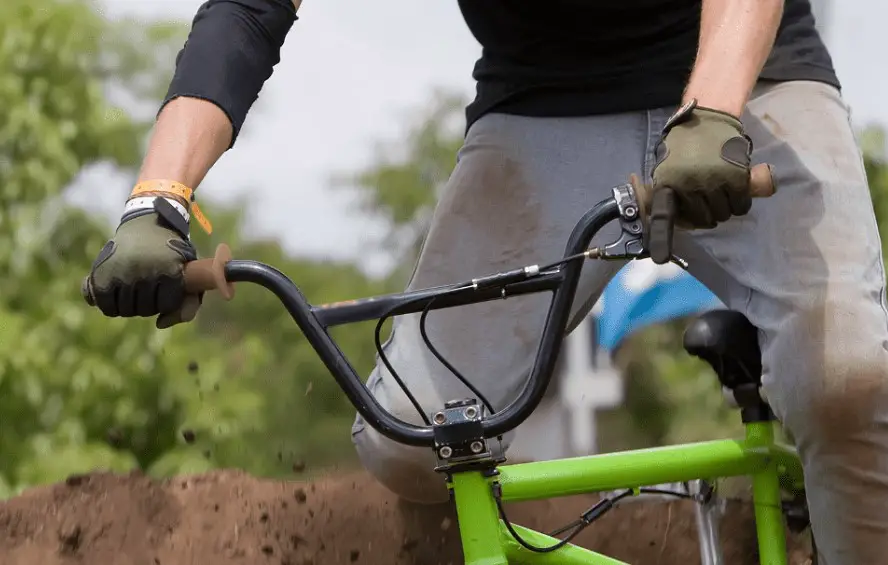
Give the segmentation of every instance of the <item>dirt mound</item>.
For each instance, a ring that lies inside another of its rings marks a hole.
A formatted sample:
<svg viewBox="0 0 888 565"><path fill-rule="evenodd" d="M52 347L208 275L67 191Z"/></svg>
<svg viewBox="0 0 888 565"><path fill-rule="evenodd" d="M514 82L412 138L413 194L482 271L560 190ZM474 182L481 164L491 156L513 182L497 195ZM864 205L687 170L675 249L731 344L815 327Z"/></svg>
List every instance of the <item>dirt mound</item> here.
<svg viewBox="0 0 888 565"><path fill-rule="evenodd" d="M131 565L265 565L379 565L456 565L462 562L455 518L448 507L421 507L403 503L363 473L333 476L310 482L286 482L257 479L240 472L222 471L158 482L138 473L119 475L100 473L72 477L62 484L32 489L0 505L0 561L5 565L61 565L84 564ZM691 565L699 562L693 511L689 502L633 503L617 507L580 536L579 543L635 565ZM512 522L547 531L570 522L597 499L597 495L510 505L507 509ZM749 506L733 502L730 515L721 526L728 564L755 564L755 531ZM808 555L799 547L794 547L792 565L806 564Z"/></svg>

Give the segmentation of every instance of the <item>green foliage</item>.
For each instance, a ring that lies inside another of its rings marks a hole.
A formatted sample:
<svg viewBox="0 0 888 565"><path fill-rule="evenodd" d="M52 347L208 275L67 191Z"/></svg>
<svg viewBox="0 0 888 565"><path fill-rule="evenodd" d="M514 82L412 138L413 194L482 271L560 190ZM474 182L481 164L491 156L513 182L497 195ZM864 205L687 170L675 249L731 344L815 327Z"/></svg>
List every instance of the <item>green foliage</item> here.
<svg viewBox="0 0 888 565"><path fill-rule="evenodd" d="M158 332L150 319L106 319L96 310L87 308L80 295L80 282L93 258L110 235L104 222L62 203L63 192L84 167L105 162L130 171L140 160L141 146L181 41L181 26L130 21L108 22L88 2L55 0L38 3L12 0L0 4L0 193L0 231L8 243L0 251L0 369L0 496L12 494L29 485L60 480L69 474L99 468L122 470L138 468L160 475L203 470L214 466L241 467L255 472L274 471L268 448L270 440L297 437L304 452L343 451L351 413L280 305L257 289L242 289L243 300L222 306L209 296L199 323ZM379 289L354 267L288 259L275 242L242 243L239 211L218 210L219 236L234 243L239 254L275 263L300 281L312 300L342 299ZM355 364L366 371L372 363L372 350L351 331L342 336L345 349L357 350ZM140 101L153 106L143 119L120 108L112 98L138 110ZM332 421L339 422L341 442L328 441ZM204 254L211 250L210 241L199 241ZM310 382L316 392L305 395Z"/></svg>
<svg viewBox="0 0 888 565"><path fill-rule="evenodd" d="M4 414L0 435L0 474L8 491L32 483L60 479L65 473L101 465L117 468L134 465L138 459L132 452L116 454L101 442L105 424L114 419L150 433L153 424L152 407L138 398L139 388L149 388L162 403L161 411L170 409L179 400L159 382L149 381L158 363L165 362L158 342L139 329L123 332L122 324L99 324L95 314L86 311L78 293L78 278L106 237L101 228L80 213L51 205L84 166L104 160L122 166L133 166L139 158L139 141L145 129L105 98L101 76L100 62L110 46L102 42L112 27L84 2L30 2L14 0L0 4L0 106L5 110L0 116L0 233L11 244L0 249L0 315L0 413ZM150 435L138 441L145 457L156 451Z"/></svg>
<svg viewBox="0 0 888 565"><path fill-rule="evenodd" d="M250 379L252 387L265 398L264 423L246 432L243 444L251 446L250 470L270 475L287 474L294 461L308 460L314 466L343 462L352 458L350 426L354 410L278 299L268 291L254 285L239 285L235 300L224 304L217 296L208 296L196 324L201 333L227 343L236 343L248 336L256 337L274 354L264 363L240 367L239 378ZM208 212L214 220L213 241L231 241L237 256L271 264L292 278L310 302L318 304L381 294L389 290L385 282L370 280L353 265L331 262L311 261L289 257L275 240L242 240L242 211L218 210L209 207ZM330 332L359 374L368 375L375 361L373 334L375 323L364 323L334 329ZM212 254L213 247L209 237L195 233L195 241L204 256Z"/></svg>
<svg viewBox="0 0 888 565"><path fill-rule="evenodd" d="M268 355L267 349L256 336L241 340L232 346L199 337L195 327L184 327L168 332L158 332L145 320L105 319L98 311L86 308L79 292L79 282L94 254L109 234L79 210L65 210L43 233L33 235L30 247L19 248L15 257L26 257L26 261L13 261L0 289L0 316L5 322L0 328L0 413L4 415L0 433L0 448L4 452L0 470L7 483L19 486L62 479L67 474L102 466L114 469L138 467L150 471L173 452L184 449L178 431L187 426L199 437L213 436L217 443L237 442L245 420L262 417L262 398L239 381L226 378L239 356L260 360ZM186 370L193 359L203 358L196 376ZM202 394L224 380L229 382L218 392Z"/></svg>
<svg viewBox="0 0 888 565"><path fill-rule="evenodd" d="M135 101L144 100L147 82L157 89L157 77L170 71L168 59L155 59L153 50L141 41L156 37L165 39L174 36L175 29L172 25L142 26L115 24L106 21L88 2L53 0L34 2L23 0L5 0L0 5L0 104L4 110L0 116L0 229L8 233L12 216L59 194L87 163L108 161L121 166L135 166L140 158L140 144L148 123L135 121L128 113L109 101L106 90L114 87Z"/></svg>
<svg viewBox="0 0 888 565"><path fill-rule="evenodd" d="M612 448L636 448L692 441L698 441L742 434L742 428L736 411L729 408L723 399L718 382L710 367L704 362L685 353L682 346L682 333L688 320L681 319L646 328L627 338L616 353L616 362L625 377L627 385L626 404L616 412L622 413L629 423L624 437L607 439L605 443Z"/></svg>
<svg viewBox="0 0 888 565"><path fill-rule="evenodd" d="M864 162L870 186L875 211L883 242L888 241L888 144L885 130L880 127L871 126L861 133L860 142L864 152ZM883 243L883 253L888 250Z"/></svg>

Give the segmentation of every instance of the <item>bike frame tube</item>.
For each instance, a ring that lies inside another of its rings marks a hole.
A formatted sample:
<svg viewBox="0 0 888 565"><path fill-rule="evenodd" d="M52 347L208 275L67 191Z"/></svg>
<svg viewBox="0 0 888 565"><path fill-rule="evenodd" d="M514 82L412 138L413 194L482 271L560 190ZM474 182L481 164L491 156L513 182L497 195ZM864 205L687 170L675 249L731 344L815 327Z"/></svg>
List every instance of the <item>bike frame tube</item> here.
<svg viewBox="0 0 888 565"><path fill-rule="evenodd" d="M464 557L466 565L509 565L500 540L499 514L491 490L491 480L478 471L453 474L451 487L456 508Z"/></svg>
<svg viewBox="0 0 888 565"><path fill-rule="evenodd" d="M504 500L512 502L532 500L666 483L687 481L695 479L752 475L766 470L770 457L767 449L753 448L744 440L716 440L688 444L570 458L559 460L508 465L499 468Z"/></svg>
<svg viewBox="0 0 888 565"><path fill-rule="evenodd" d="M752 475L753 499L760 561L762 565L787 565L786 543L778 469L778 460L773 456L768 458L765 469ZM774 427L772 422L754 422L746 425L746 443L750 449L759 449L771 454L774 443Z"/></svg>
<svg viewBox="0 0 888 565"><path fill-rule="evenodd" d="M533 564L617 565L623 562L569 544L550 553L532 552L520 545L501 522L498 528L499 536L492 536L493 522L499 522L490 482L495 480L500 483L502 501L516 502L622 489L636 489L647 485L748 475L753 480L753 497L760 558L763 565L787 565L786 544L777 469L782 465L800 465L787 448L774 443L773 422L747 423L745 440L721 440L540 462L501 466L495 479L486 479L479 471L454 473L452 485L461 530L467 530L463 537L467 565L495 564L503 551L510 562ZM556 539L517 525L512 526L524 540L538 547L546 547L558 543Z"/></svg>

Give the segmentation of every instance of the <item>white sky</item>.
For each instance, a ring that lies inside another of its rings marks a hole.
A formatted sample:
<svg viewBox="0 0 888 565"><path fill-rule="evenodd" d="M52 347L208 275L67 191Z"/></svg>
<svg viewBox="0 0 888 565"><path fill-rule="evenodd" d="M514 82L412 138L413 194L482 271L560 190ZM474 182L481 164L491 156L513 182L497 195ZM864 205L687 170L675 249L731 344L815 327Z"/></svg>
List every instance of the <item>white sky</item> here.
<svg viewBox="0 0 888 565"><path fill-rule="evenodd" d="M471 70L480 49L462 22L455 0L382 0L374 3L351 0L304 0L299 19L288 37L281 62L260 96L261 107L251 114L237 146L222 159L202 185L202 194L224 199L249 193L254 202L249 229L257 234L280 236L289 250L305 254L343 258L362 257L368 229L377 233L381 230L351 210L348 195L329 189L330 174L357 169L372 157L376 139L396 139L406 113L426 103L433 88L445 87L472 94ZM882 27L888 19L888 3L881 0L833 1L827 39L857 126L874 121L888 123L888 72L883 59L888 50ZM190 20L202 0L102 0L111 15L133 14ZM121 201L109 197L101 206L117 215ZM121 199L128 188L126 179L120 179ZM380 266L378 257L369 261Z"/></svg>

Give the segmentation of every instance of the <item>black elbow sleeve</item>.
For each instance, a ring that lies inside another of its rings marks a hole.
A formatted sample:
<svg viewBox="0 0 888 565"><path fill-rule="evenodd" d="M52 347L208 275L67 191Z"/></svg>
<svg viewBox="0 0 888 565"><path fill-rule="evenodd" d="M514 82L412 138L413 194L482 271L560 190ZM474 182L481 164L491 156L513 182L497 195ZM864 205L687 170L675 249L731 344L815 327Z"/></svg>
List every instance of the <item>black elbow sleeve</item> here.
<svg viewBox="0 0 888 565"><path fill-rule="evenodd" d="M177 56L175 73L161 109L170 101L181 96L199 98L212 102L225 112L233 127L232 146L249 111L280 58L280 50L289 31L297 17L291 0L208 0L198 10L184 46Z"/></svg>

